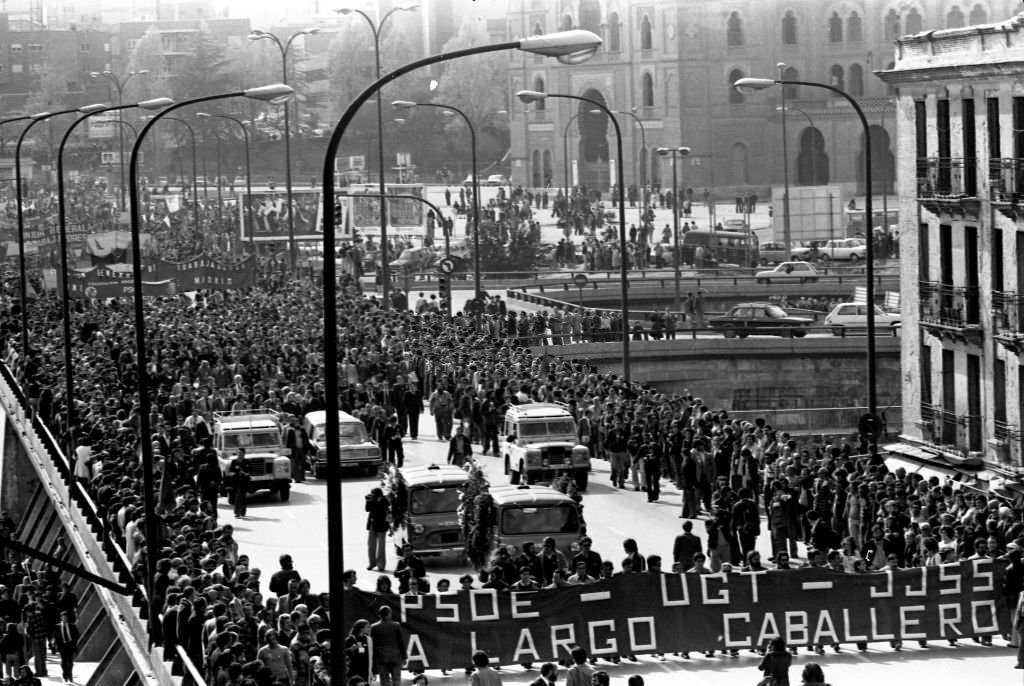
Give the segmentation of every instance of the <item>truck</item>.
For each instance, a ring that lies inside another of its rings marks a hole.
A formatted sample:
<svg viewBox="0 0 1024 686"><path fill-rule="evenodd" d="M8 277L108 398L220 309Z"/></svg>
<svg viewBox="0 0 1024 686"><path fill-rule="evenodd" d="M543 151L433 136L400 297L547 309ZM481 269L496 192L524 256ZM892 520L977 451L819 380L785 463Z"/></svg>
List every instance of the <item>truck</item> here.
<svg viewBox="0 0 1024 686"><path fill-rule="evenodd" d="M291 461L283 441L283 423L278 412L268 409L255 409L213 413L213 446L216 453L222 476L228 477L232 463L239 455L239 450L244 448L246 469L251 478L247 489L249 493L265 490L277 493L283 502L288 501L290 495L291 473Z"/></svg>
<svg viewBox="0 0 1024 686"><path fill-rule="evenodd" d="M588 447L579 443L575 419L565 404L559 403L529 403L510 407L505 414L505 433L507 437L503 447L504 469L512 484L530 484L539 478L552 478L562 473L568 473L574 478L577 488L582 491L587 488L591 466Z"/></svg>

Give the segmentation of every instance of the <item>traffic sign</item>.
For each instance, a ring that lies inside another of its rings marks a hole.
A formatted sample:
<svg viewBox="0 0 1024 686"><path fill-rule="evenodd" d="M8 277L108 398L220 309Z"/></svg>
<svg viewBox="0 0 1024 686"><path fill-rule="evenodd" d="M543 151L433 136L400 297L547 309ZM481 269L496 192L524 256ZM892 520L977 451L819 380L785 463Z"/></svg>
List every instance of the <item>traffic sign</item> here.
<svg viewBox="0 0 1024 686"><path fill-rule="evenodd" d="M449 257L445 257L439 261L438 268L441 273L448 274L452 274L455 270L455 263L453 259Z"/></svg>
<svg viewBox="0 0 1024 686"><path fill-rule="evenodd" d="M583 273L575 273L572 278L574 283L577 288L582 288L586 286L589 280L587 274Z"/></svg>

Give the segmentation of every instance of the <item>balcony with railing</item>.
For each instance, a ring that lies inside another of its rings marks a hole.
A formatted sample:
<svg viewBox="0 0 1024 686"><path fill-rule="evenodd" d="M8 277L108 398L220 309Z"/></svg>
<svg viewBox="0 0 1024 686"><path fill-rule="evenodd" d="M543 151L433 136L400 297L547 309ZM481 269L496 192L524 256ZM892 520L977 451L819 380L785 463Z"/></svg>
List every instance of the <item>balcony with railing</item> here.
<svg viewBox="0 0 1024 686"><path fill-rule="evenodd" d="M1024 218L1024 158L994 158L989 161L989 176L990 196L994 207L1003 214L1012 219Z"/></svg>
<svg viewBox="0 0 1024 686"><path fill-rule="evenodd" d="M922 403L920 427L922 432L922 442L938 452L958 460L980 460L979 454L982 449L983 439L984 418L980 415L961 414L945 409L938 405Z"/></svg>
<svg viewBox="0 0 1024 686"><path fill-rule="evenodd" d="M917 196L920 204L934 214L958 217L978 217L980 210L980 201L977 190L977 158L930 157L917 159Z"/></svg>
<svg viewBox="0 0 1024 686"><path fill-rule="evenodd" d="M1018 467L1014 462L1014 454L1020 452L1022 439L1022 433L1018 425L1013 424L997 419L994 423L994 429L993 436L989 443L997 462L1002 465L1010 467Z"/></svg>
<svg viewBox="0 0 1024 686"><path fill-rule="evenodd" d="M936 336L966 343L981 344L982 330L980 322L980 310L979 289L975 287L961 287L935 282L921 281L919 285L919 318L921 326Z"/></svg>
<svg viewBox="0 0 1024 686"><path fill-rule="evenodd" d="M999 343L1008 349L1016 353L1024 352L1024 297L1014 292L992 291L992 320L993 338Z"/></svg>

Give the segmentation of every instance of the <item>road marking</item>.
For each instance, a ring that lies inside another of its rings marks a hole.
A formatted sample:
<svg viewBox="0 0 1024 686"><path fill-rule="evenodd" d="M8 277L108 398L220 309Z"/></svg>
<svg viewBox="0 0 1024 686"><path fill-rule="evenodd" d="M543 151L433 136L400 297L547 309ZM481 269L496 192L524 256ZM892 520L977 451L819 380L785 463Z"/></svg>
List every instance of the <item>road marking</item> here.
<svg viewBox="0 0 1024 686"><path fill-rule="evenodd" d="M600 591L598 592L581 593L579 597L580 602L589 602L607 600L611 600L611 595L610 591Z"/></svg>
<svg viewBox="0 0 1024 686"><path fill-rule="evenodd" d="M816 582L804 582L801 584L802 590L808 591L813 590L832 590L834 587L834 582L828 581L820 581Z"/></svg>

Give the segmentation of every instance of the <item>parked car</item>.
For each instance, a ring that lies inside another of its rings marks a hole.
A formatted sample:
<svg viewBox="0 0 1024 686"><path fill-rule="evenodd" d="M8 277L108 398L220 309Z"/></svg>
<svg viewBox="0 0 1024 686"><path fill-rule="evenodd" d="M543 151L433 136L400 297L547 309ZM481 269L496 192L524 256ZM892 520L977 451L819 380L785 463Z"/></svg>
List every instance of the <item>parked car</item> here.
<svg viewBox="0 0 1024 686"><path fill-rule="evenodd" d="M847 302L836 305L824 320L825 325L831 328L834 335L848 335L852 332L866 332L868 304ZM894 335L899 329L901 325L901 314L888 312L875 305L875 319L876 333L883 332L887 335Z"/></svg>
<svg viewBox="0 0 1024 686"><path fill-rule="evenodd" d="M820 257L824 260L850 261L855 262L865 259L867 248L866 241L861 238L847 238L827 241L819 250Z"/></svg>
<svg viewBox="0 0 1024 686"><path fill-rule="evenodd" d="M759 249L759 262L763 265L773 265L785 261L790 258L790 254L787 250L785 244L781 242L767 242L762 244Z"/></svg>
<svg viewBox="0 0 1024 686"><path fill-rule="evenodd" d="M818 281L818 273L812 265L803 261L787 261L779 264L771 270L756 272L755 277L757 283L769 284L774 282L796 281L801 283Z"/></svg>
<svg viewBox="0 0 1024 686"><path fill-rule="evenodd" d="M753 334L804 337L812 323L810 318L791 316L780 307L771 303L755 302L739 304L733 307L725 315L709 318L708 323L711 328L722 330L726 338L738 337L743 338Z"/></svg>
<svg viewBox="0 0 1024 686"><path fill-rule="evenodd" d="M486 180L484 185L491 186L505 186L509 185L509 181L507 177L501 174L493 174L488 176Z"/></svg>

